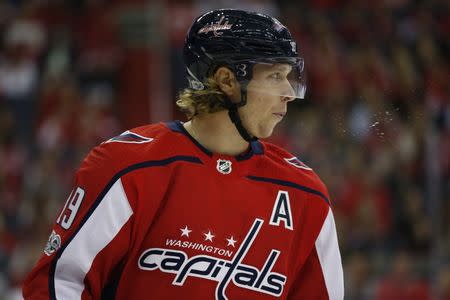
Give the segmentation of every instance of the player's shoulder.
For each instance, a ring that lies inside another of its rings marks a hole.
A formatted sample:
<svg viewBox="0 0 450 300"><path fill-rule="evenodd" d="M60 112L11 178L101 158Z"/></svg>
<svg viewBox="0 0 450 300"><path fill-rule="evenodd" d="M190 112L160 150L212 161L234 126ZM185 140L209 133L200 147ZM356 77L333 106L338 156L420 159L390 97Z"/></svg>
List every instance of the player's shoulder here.
<svg viewBox="0 0 450 300"><path fill-rule="evenodd" d="M269 161L275 165L281 172L302 177L306 177L310 176L316 178L317 175L312 168L307 165L296 156L292 154L283 148L271 143L267 142L263 142L265 150L265 155Z"/></svg>
<svg viewBox="0 0 450 300"><path fill-rule="evenodd" d="M327 202L329 202L328 190L327 190L326 186L316 172L309 166L304 163L299 157L276 145L268 142L263 142L267 167L263 169L270 170L271 174L276 174L280 179L288 181L297 186L300 186L317 192L325 197Z"/></svg>
<svg viewBox="0 0 450 300"><path fill-rule="evenodd" d="M166 123L155 123L142 126L127 130L118 135L111 138L103 142L99 145L93 148L84 160L82 165L92 167L100 166L104 167L108 165L107 169L111 169L117 172L130 166L138 164L147 161L156 161L166 159L171 156L176 156L178 148L176 147L177 141L177 137Z"/></svg>
<svg viewBox="0 0 450 300"><path fill-rule="evenodd" d="M154 155L154 149L167 145L166 141L167 137L170 133L170 131L164 123L155 123L133 128L125 131L120 134L109 139L100 144L99 147L108 152L121 154L126 153L129 159L144 159Z"/></svg>

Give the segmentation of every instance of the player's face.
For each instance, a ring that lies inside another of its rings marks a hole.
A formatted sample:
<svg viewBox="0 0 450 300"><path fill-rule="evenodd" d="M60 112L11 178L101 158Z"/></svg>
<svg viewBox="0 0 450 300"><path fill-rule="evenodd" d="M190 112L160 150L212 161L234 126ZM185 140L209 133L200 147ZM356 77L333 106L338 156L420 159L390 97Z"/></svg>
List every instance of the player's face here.
<svg viewBox="0 0 450 300"><path fill-rule="evenodd" d="M295 99L293 90L287 78L292 67L287 64L256 64L253 68L253 79L248 83L247 94L247 104L239 109L240 114L244 127L253 135L259 138L266 138L271 135L275 126L283 119L287 112L287 103Z"/></svg>

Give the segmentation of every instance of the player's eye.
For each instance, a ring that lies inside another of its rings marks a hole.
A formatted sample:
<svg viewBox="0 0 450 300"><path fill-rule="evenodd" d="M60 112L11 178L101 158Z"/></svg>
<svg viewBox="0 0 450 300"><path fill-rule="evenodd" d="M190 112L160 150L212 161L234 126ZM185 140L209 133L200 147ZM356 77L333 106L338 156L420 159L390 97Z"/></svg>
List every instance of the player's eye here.
<svg viewBox="0 0 450 300"><path fill-rule="evenodd" d="M273 73L269 75L269 79L279 81L283 79L283 77L281 73L280 72L276 72L274 73Z"/></svg>

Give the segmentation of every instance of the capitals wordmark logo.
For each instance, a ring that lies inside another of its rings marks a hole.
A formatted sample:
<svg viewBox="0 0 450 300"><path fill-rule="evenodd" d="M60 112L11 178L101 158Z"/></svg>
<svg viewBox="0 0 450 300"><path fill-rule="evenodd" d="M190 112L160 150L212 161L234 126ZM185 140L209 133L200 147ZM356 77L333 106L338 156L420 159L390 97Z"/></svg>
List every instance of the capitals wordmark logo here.
<svg viewBox="0 0 450 300"><path fill-rule="evenodd" d="M172 283L174 285L183 286L186 280L191 276L219 282L216 288L215 295L217 300L224 300L228 299L225 292L227 287L231 281L238 287L244 288L278 297L282 294L287 277L281 273L272 272L272 269L275 264L280 253L278 250L272 249L261 269L254 266L242 263L255 239L264 221L260 219L255 219L254 223L234 256L230 260L222 259L206 255L198 255L190 257L184 252L170 249L156 248L151 248L144 251L139 258L138 265L140 269L151 271L160 270L161 272L174 274L176 275Z"/></svg>
<svg viewBox="0 0 450 300"><path fill-rule="evenodd" d="M206 25L199 30L198 32L199 34L203 33L207 34L205 33L213 32L213 34L215 37L219 36L223 34L223 32L218 32L218 30L227 30L231 29L232 25L233 24L228 24L228 20L225 21L225 16L222 16L218 22L212 24Z"/></svg>

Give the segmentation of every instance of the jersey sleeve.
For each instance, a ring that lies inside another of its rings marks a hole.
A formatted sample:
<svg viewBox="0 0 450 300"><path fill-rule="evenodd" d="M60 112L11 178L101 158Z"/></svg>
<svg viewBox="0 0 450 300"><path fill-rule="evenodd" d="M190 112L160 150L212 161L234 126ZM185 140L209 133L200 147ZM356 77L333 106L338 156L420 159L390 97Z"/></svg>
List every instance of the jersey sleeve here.
<svg viewBox="0 0 450 300"><path fill-rule="evenodd" d="M104 288L109 282L114 281L111 274L118 274L113 271L120 267L123 258L127 252L130 242L133 223L133 208L127 196L127 187L120 175L115 173L110 157L105 154L104 147L97 147L83 162L75 177L73 189L56 219L46 246L42 255L37 264L25 280L23 288L23 295L25 299L99 299Z"/></svg>
<svg viewBox="0 0 450 300"><path fill-rule="evenodd" d="M291 291L288 298L291 300L298 299L321 299L340 300L344 299L344 287L343 272L340 253L338 243L336 229L332 210L330 207L323 223L319 234L312 250L306 261L302 267L295 280Z"/></svg>

